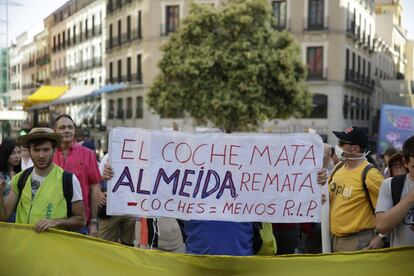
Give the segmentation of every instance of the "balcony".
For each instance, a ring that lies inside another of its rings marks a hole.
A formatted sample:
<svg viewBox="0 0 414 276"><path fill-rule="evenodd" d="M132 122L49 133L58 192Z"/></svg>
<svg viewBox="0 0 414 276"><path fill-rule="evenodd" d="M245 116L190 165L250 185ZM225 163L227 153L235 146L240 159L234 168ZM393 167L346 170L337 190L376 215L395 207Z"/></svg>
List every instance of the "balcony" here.
<svg viewBox="0 0 414 276"><path fill-rule="evenodd" d="M345 81L348 82L361 86L368 89L373 90L375 86L375 80L372 79L368 76L367 76L360 74L357 72L350 69L346 70L345 71Z"/></svg>
<svg viewBox="0 0 414 276"><path fill-rule="evenodd" d="M122 33L121 36L114 36L110 39L106 40L106 50L109 51L117 47L128 45L134 41L137 40L141 40L142 38L142 33L141 29L135 28L129 33Z"/></svg>
<svg viewBox="0 0 414 276"><path fill-rule="evenodd" d="M105 83L108 84L119 83L123 82L124 83L128 83L132 85L137 84L141 84L143 83L142 78L142 73L137 73L133 74L129 75L131 76L126 75L120 76L114 76L111 78L106 79Z"/></svg>
<svg viewBox="0 0 414 276"><path fill-rule="evenodd" d="M352 35L350 36L354 36L356 31L355 28L356 30L355 22L353 20L349 20L347 23L347 27L346 30L347 34Z"/></svg>
<svg viewBox="0 0 414 276"><path fill-rule="evenodd" d="M315 31L328 31L329 29L329 16L325 17L321 23L317 22L312 22L308 19L310 18L304 18L303 22L304 26L304 31L314 32Z"/></svg>
<svg viewBox="0 0 414 276"><path fill-rule="evenodd" d="M309 69L308 72L307 81L326 81L327 79L328 73L328 69L326 68L324 68L322 72L311 72Z"/></svg>
<svg viewBox="0 0 414 276"><path fill-rule="evenodd" d="M109 1L107 5L107 14L110 15L118 10L119 10L126 5L132 3L132 0L116 0L114 4L113 1Z"/></svg>
<svg viewBox="0 0 414 276"><path fill-rule="evenodd" d="M36 59L36 65L42 66L43 65L49 64L50 60L49 55L45 55Z"/></svg>
<svg viewBox="0 0 414 276"><path fill-rule="evenodd" d="M171 25L165 24L161 24L160 27L161 27L160 34L162 36L167 36L171 33L175 32L179 28L179 24ZM178 19L177 22L179 22Z"/></svg>

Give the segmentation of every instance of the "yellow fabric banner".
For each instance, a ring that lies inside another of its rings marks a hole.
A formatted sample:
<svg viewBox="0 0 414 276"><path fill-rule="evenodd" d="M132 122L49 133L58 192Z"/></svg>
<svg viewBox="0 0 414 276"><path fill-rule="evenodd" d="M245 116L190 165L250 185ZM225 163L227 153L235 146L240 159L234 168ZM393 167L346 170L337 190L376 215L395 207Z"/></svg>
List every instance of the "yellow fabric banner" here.
<svg viewBox="0 0 414 276"><path fill-rule="evenodd" d="M214 256L199 256L161 252L132 248L68 232L53 230L42 233L35 233L32 226L15 224L0 223L0 275L77 275L97 276L112 275L188 275L194 276L203 275L313 275L319 276L324 275L377 275L414 275L414 247L408 247L349 253L318 255L295 255L260 257L262 256L242 257Z"/></svg>

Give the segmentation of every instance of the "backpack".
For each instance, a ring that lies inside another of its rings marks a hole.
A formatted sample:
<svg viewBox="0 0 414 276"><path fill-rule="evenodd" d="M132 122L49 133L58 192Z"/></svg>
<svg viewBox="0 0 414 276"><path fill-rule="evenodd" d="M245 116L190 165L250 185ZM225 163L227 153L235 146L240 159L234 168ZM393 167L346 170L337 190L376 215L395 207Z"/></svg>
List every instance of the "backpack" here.
<svg viewBox="0 0 414 276"><path fill-rule="evenodd" d="M255 255L275 255L277 250L276 240L273 234L272 224L267 222L253 222L253 251Z"/></svg>
<svg viewBox="0 0 414 276"><path fill-rule="evenodd" d="M62 181L63 193L66 201L67 211L67 217L73 216L72 215L72 195L73 197L72 173L70 173L66 171L63 172ZM18 193L18 198L17 202L19 203L22 192L26 184L26 182L29 176L32 172L33 171L33 167L31 167L23 171L18 180L17 186L19 194ZM15 207L17 208L18 203Z"/></svg>
<svg viewBox="0 0 414 276"><path fill-rule="evenodd" d="M398 204L401 198L402 191L404 186L404 183L406 178L406 174L402 175L394 176L391 181L391 192L393 203L394 206Z"/></svg>
<svg viewBox="0 0 414 276"><path fill-rule="evenodd" d="M370 170L374 168L376 168L376 166L370 163L364 168L361 176L362 186L369 204L371 208L373 213L375 213L375 209L372 203L370 196L369 191L366 184L366 178L369 171ZM328 184L329 183L332 181L334 174L346 163L344 162L339 162L334 168L329 178Z"/></svg>

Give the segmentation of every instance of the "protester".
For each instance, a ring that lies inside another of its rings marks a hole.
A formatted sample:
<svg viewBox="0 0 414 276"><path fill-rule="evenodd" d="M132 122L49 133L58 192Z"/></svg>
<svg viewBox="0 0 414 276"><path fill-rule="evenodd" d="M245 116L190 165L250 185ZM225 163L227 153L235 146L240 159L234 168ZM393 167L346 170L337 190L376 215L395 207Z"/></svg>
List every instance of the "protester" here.
<svg viewBox="0 0 414 276"><path fill-rule="evenodd" d="M81 191L79 182L75 176L71 174L67 174L63 169L53 164L52 159L57 146L61 143L61 136L54 133L52 129L46 128L33 128L28 135L18 137L18 143L28 148L34 164L34 168L30 168L16 175L12 179L12 188L5 200L0 196L0 220L4 221L8 218L12 211L16 209L16 223L35 224L35 232L41 232L50 228L60 228L69 229L85 226L85 219ZM72 188L72 197L67 200L65 190ZM3 193L6 187L5 182L0 180L0 192ZM65 182L64 179L70 179L70 182ZM64 185L70 185L70 187Z"/></svg>
<svg viewBox="0 0 414 276"><path fill-rule="evenodd" d="M30 154L28 149L22 146L21 147L21 170L24 170L30 167L33 167L33 163L30 157Z"/></svg>
<svg viewBox="0 0 414 276"><path fill-rule="evenodd" d="M57 117L54 123L54 131L62 136L62 144L56 151L54 155L53 162L68 171L76 175L80 182L83 197L83 201L87 223L87 228L79 230L81 233L93 236L97 236L97 218L98 206L101 196L100 183L100 176L97 161L94 153L90 150L77 144L75 140L75 134L76 128L73 120L68 114L64 114Z"/></svg>
<svg viewBox="0 0 414 276"><path fill-rule="evenodd" d="M336 149L336 154L342 162L337 165L332 173L329 180L330 194L330 222L333 239L332 247L334 252L351 251L366 249L380 248L383 246L381 238L375 235L374 230L374 207L377 201L380 186L384 178L380 172L366 160L368 140L367 135L363 129L356 127L350 127L342 131L335 131L333 132L339 140Z"/></svg>
<svg viewBox="0 0 414 276"><path fill-rule="evenodd" d="M399 175L404 175L408 173L408 171L404 164L404 156L402 152L398 152L392 155L391 155L388 161L389 174L391 178L392 177Z"/></svg>
<svg viewBox="0 0 414 276"><path fill-rule="evenodd" d="M156 219L148 218L139 218L128 216L107 216L105 213L106 209L106 182L112 178L113 174L111 167L107 165L108 157L107 153L102 159L100 165L100 169L103 179L102 186L105 196L103 200L100 204L100 208L105 211L100 212L100 221L98 237L109 240L117 239L124 243L129 245L133 243L135 237L135 246L138 247L148 249L157 249L165 251L180 253L184 253L185 248L179 224L176 219L170 218L160 218Z"/></svg>
<svg viewBox="0 0 414 276"><path fill-rule="evenodd" d="M391 147L386 149L383 156L384 166L383 175L384 173L385 178L389 177L390 175L388 161L389 163L389 158L396 153L397 153L397 150L395 148Z"/></svg>
<svg viewBox="0 0 414 276"><path fill-rule="evenodd" d="M115 242L120 242L125 245L132 246L134 245L135 231L135 226L136 218L129 216L108 216L106 213L106 189L107 181L102 179L101 184L101 189L104 195L104 196L100 202L99 210L98 214L99 218L99 223L98 236L99 238ZM102 159L99 165L100 174L103 176L104 166L107 162L108 155L106 154Z"/></svg>
<svg viewBox="0 0 414 276"><path fill-rule="evenodd" d="M5 197L9 194L11 187L11 180L14 175L21 171L20 165L21 161L21 152L20 148L14 139L3 139L3 140L0 146L0 178L4 179L6 186L5 190L2 196ZM7 221L10 222L14 222L15 218L15 212L12 212L10 216Z"/></svg>
<svg viewBox="0 0 414 276"><path fill-rule="evenodd" d="M404 159L404 166L408 169L408 173L384 180L381 187L378 202L376 206L376 216L375 225L380 234L385 235L390 234L390 247L401 246L410 246L414 245L414 136L411 136L403 145L402 152ZM394 156L389 160L390 170L393 173Z"/></svg>
<svg viewBox="0 0 414 276"><path fill-rule="evenodd" d="M7 196L10 190L11 180L13 176L21 171L20 165L21 161L21 151L19 146L14 139L3 139L3 140L0 146L0 172L6 183L6 188L4 192L3 196Z"/></svg>

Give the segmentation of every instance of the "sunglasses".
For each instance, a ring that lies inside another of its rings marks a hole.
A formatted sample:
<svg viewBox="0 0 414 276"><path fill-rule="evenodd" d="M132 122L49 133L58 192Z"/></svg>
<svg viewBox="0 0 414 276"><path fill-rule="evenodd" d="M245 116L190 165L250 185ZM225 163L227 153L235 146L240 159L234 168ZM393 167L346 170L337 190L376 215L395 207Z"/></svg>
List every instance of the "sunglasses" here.
<svg viewBox="0 0 414 276"><path fill-rule="evenodd" d="M347 141L341 140L339 140L338 143L338 145L342 147L342 146L347 145L356 145L352 143Z"/></svg>

